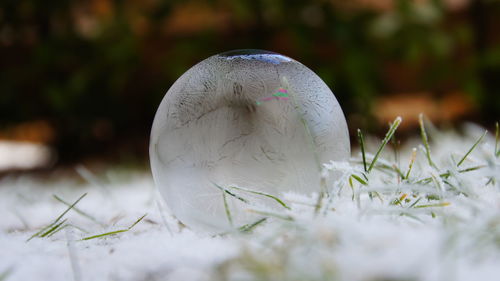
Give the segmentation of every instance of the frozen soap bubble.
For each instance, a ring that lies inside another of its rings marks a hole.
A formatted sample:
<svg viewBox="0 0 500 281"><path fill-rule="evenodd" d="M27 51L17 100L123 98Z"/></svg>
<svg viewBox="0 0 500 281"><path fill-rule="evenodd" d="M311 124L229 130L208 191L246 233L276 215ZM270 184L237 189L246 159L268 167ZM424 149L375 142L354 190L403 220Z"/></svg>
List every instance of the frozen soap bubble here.
<svg viewBox="0 0 500 281"><path fill-rule="evenodd" d="M257 221L260 215L248 211L250 204L273 208L283 208L273 199L249 191L254 191L279 197L288 192L307 194L320 191L320 171L322 163L332 160L346 160L350 155L350 144L345 117L333 93L315 73L299 62L280 54L259 50L236 50L212 56L197 64L182 75L167 92L157 111L152 128L150 147L151 167L155 182L170 209L179 220L194 230L216 233Z"/></svg>

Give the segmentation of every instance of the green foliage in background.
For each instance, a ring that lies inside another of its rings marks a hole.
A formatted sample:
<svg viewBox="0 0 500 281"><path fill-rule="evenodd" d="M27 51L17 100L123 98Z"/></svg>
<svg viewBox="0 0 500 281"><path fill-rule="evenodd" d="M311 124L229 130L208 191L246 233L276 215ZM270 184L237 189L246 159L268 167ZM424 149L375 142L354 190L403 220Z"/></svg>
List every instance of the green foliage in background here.
<svg viewBox="0 0 500 281"><path fill-rule="evenodd" d="M48 120L58 131L56 144L65 159L96 151L95 147L107 148L120 139L143 138L148 135L154 112L164 94L177 77L198 61L219 52L241 48L259 48L280 52L299 60L319 74L334 91L354 127L369 127L373 100L378 95L400 92L430 91L437 94L449 91L462 91L469 95L481 110L483 120L495 119L500 108L500 84L496 81L500 74L500 39L497 31L500 24L500 6L498 1L472 1L464 8L454 9L445 1L432 0L422 1L395 0L391 1L284 1L247 0L177 1L142 1L122 0L66 1L4 0L0 4L0 127L29 120Z"/></svg>

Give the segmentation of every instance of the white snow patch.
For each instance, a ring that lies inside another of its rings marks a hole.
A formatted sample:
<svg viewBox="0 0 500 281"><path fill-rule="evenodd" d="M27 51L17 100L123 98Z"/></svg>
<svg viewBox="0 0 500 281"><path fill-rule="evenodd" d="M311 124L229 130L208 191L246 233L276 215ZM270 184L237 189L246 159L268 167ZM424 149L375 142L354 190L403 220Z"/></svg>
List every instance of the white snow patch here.
<svg viewBox="0 0 500 281"><path fill-rule="evenodd" d="M282 198L292 209L261 210L269 213L267 221L256 227L251 234L232 233L214 237L195 233L183 227L165 210L149 175L141 173L114 177L112 181L104 184L82 184L66 179L59 182L43 182L24 177L7 179L0 183L0 276L5 273L5 281L36 280L315 280L421 280L430 281L453 280L497 280L500 273L500 187L499 159L493 154L494 140L489 136L458 169L450 158L452 154L455 161L463 156L476 139L453 134L443 134L432 148L433 158L439 169L430 168L424 154L418 154L409 182L397 177L397 173L377 168L367 176L368 187L354 181L352 189L348 184L349 173L364 173L358 159L349 163L328 163L325 170L342 171L345 176L335 182L329 197L325 197L319 212L314 213L317 195L288 194ZM79 275L72 270L67 238L63 230L50 237L26 240L40 228L49 224L68 207L53 198L53 193L71 203L84 193L89 193L76 207L97 220L93 221L72 210L66 215L68 222L89 232L68 228L74 240L71 248ZM126 228L147 212L146 218L129 231L105 238L79 241L83 237ZM406 172L411 152L411 147L401 153L401 169ZM386 154L383 164L394 165L391 154ZM432 176L440 178L428 183L416 182ZM459 170L482 165L477 171L464 172ZM437 200L427 198L431 195L440 196ZM450 177L439 176L449 171Z"/></svg>

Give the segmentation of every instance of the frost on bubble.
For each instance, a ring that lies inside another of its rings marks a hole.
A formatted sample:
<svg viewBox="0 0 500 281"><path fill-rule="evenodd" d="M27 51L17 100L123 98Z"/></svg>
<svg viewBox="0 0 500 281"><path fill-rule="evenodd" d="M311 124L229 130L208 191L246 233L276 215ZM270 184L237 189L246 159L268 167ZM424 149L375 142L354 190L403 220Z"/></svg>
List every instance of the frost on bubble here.
<svg viewBox="0 0 500 281"><path fill-rule="evenodd" d="M346 161L350 154L350 146L346 122L342 111L334 95L324 82L312 71L297 61L276 53L254 50L244 50L224 53L210 57L194 66L181 76L167 92L157 111L152 130L150 148L151 165L155 182L172 212L178 219L191 228L215 233L252 222L260 217L248 211L250 204L274 208L279 206L272 198L254 193L259 192L274 196L281 196L284 192L308 193L320 191L321 164L331 160Z"/></svg>

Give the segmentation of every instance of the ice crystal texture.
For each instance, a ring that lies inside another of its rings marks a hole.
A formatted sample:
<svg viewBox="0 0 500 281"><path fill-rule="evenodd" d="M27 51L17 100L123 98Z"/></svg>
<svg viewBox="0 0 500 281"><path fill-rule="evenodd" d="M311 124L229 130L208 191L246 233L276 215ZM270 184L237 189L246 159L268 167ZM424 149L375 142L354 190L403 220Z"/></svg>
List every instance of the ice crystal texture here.
<svg viewBox="0 0 500 281"><path fill-rule="evenodd" d="M238 50L215 55L193 66L174 83L165 96L156 114L151 135L150 152L151 166L155 182L170 209L179 220L193 229L215 233L256 221L258 215L248 211L250 205L258 205L272 208L281 207L274 199L247 191L255 191L279 197L290 192L306 194L320 191L321 171L322 163L332 160L346 160L350 154L350 145L345 117L332 91L315 73L299 62L280 54L257 50Z"/></svg>

